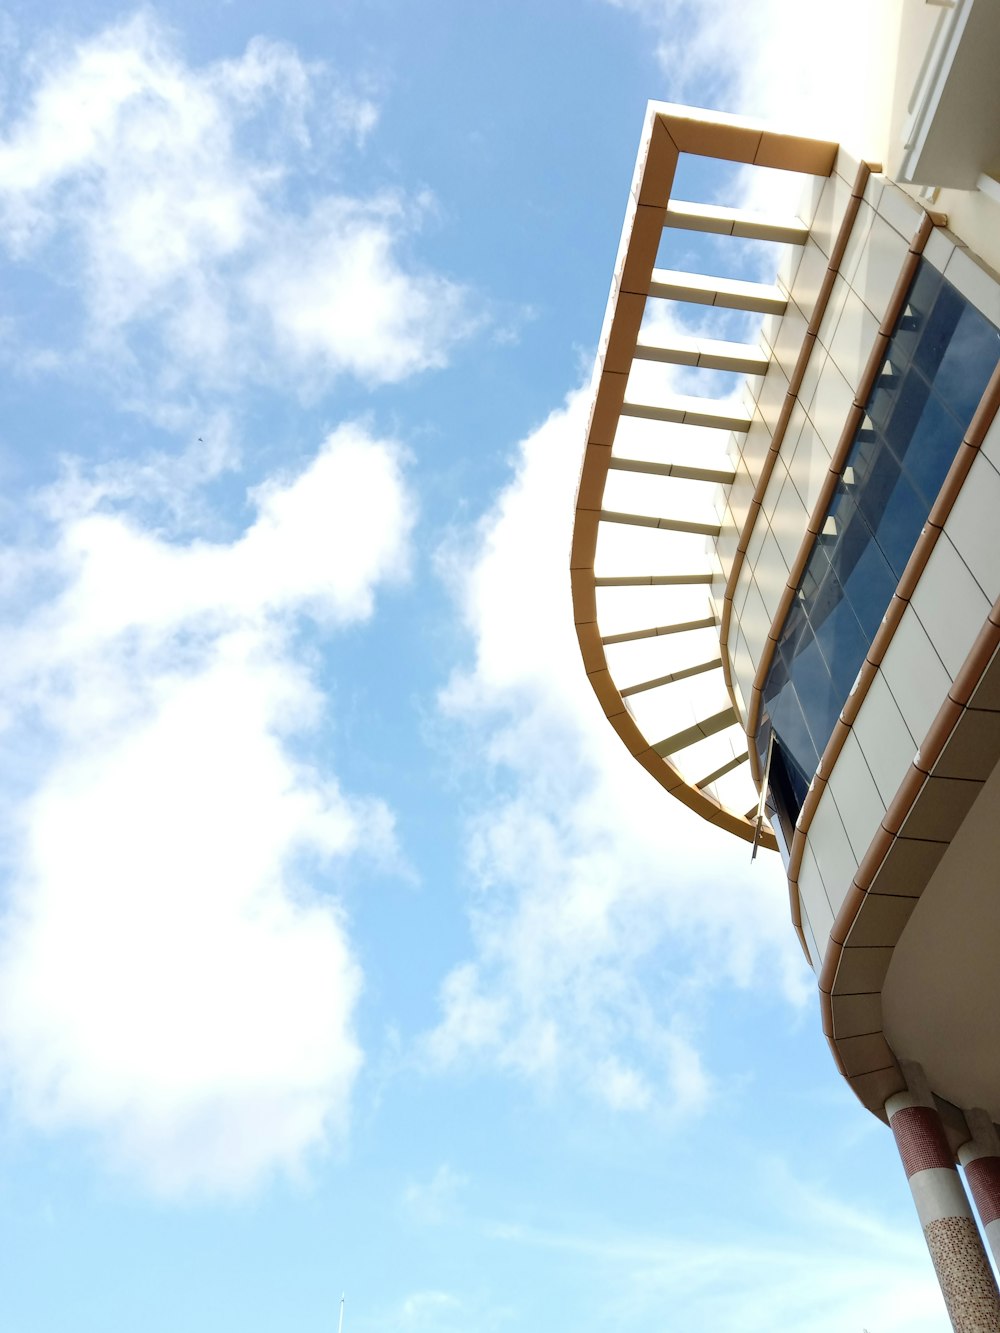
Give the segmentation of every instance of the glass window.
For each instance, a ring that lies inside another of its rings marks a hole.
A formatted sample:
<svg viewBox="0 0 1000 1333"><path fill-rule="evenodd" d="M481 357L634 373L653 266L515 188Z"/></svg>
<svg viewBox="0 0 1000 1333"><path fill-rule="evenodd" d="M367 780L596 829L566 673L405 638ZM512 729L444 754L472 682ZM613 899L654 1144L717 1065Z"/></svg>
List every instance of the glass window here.
<svg viewBox="0 0 1000 1333"><path fill-rule="evenodd" d="M1000 356L1000 331L964 300L960 293L926 262L921 261L819 537L813 548L795 600L789 612L764 689L764 709L756 743L763 764L772 726L771 798L788 839L816 767L971 418Z"/></svg>
<svg viewBox="0 0 1000 1333"><path fill-rule="evenodd" d="M1000 333L973 307L965 305L936 373L934 384L935 390L961 421L967 422L971 419L1000 354Z"/></svg>

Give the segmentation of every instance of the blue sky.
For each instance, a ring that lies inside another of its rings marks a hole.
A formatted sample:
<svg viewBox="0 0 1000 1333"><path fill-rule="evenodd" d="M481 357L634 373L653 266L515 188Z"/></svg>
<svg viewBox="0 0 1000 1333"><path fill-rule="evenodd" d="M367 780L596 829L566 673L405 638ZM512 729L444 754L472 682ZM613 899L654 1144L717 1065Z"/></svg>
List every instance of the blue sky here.
<svg viewBox="0 0 1000 1333"><path fill-rule="evenodd" d="M0 949L0 1325L11 1333L333 1330L344 1290L348 1333L501 1333L505 1330L942 1330L948 1327L891 1140L837 1076L822 1040L814 991L791 932L781 866L717 835L663 795L606 726L578 663L569 607L567 553L589 378L646 99L689 100L856 136L871 107L841 104L828 69L797 73L818 39L786 0L741 4L352 0L332 4L204 3L126 9L96 3L9 5L1 18L0 351L6 403L0 438L3 897ZM709 200L719 180L692 169L688 187ZM823 35L835 71L842 32Z"/></svg>

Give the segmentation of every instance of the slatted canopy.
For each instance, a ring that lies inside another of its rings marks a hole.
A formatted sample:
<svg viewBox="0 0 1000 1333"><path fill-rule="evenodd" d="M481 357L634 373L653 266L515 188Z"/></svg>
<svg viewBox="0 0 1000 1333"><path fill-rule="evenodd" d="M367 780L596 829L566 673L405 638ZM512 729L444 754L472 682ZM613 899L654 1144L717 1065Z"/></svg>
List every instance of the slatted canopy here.
<svg viewBox="0 0 1000 1333"><path fill-rule="evenodd" d="M681 152L827 177L833 168L837 144L778 133L742 119L660 103L649 103L595 367L593 401L577 501L571 563L574 615L584 665L607 717L635 758L672 794L712 822L773 849L776 843L770 828L757 829L758 796L749 771L747 739L722 669L713 586L723 573L714 545L720 531L714 500L735 478L727 454L732 432L745 433L751 424L745 410L729 400L671 395L651 402L637 391L634 364L653 363L764 375L769 357L758 345L689 336L652 340L639 334L650 299L745 311L783 314L787 296L775 285L662 269L655 266L664 227L803 245L809 230L796 218L763 216L746 210L680 201L670 197ZM631 473L633 487L647 485L651 503L625 509L606 503L609 479ZM634 621L621 628L606 623L621 617L625 597ZM637 423L645 423L646 448L631 448ZM646 535L627 544L619 534L638 530ZM610 596L617 596L617 617L611 615Z"/></svg>

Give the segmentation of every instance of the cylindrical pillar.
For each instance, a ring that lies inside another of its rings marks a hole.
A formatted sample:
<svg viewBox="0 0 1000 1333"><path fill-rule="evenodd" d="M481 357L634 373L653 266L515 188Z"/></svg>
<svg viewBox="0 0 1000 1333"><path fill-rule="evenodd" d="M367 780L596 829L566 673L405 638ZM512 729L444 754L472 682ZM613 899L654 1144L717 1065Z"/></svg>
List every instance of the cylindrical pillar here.
<svg viewBox="0 0 1000 1333"><path fill-rule="evenodd" d="M1000 1138L989 1113L981 1109L966 1111L966 1119L971 1135L970 1139L959 1148L959 1158L964 1169L966 1179L994 1258L1000 1265Z"/></svg>
<svg viewBox="0 0 1000 1333"><path fill-rule="evenodd" d="M886 1110L953 1328L959 1333L997 1333L1000 1328L1000 1295L966 1194L938 1114L932 1107L920 1104L909 1092L893 1095L886 1103Z"/></svg>

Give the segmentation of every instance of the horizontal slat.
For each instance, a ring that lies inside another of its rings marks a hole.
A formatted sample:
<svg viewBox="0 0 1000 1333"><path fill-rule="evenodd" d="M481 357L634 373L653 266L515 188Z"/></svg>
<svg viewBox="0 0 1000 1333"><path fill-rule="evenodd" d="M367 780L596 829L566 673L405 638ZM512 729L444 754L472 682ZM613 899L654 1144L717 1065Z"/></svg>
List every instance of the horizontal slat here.
<svg viewBox="0 0 1000 1333"><path fill-rule="evenodd" d="M654 679L642 682L621 690L620 695L624 698L662 686L674 683L722 667L721 658L717 657L690 667L682 669Z"/></svg>
<svg viewBox="0 0 1000 1333"><path fill-rule="evenodd" d="M725 485L731 484L736 476L732 470L726 470L696 467L678 464L652 462L612 456L608 465L611 470L626 471L689 480L712 482Z"/></svg>
<svg viewBox="0 0 1000 1333"><path fill-rule="evenodd" d="M749 431L750 419L744 412L737 413L726 409L724 405L710 399L676 395L661 404L644 404L626 401L622 404L621 415L644 419L744 432Z"/></svg>
<svg viewBox="0 0 1000 1333"><path fill-rule="evenodd" d="M654 269L650 279L649 296L762 313L784 314L788 299L777 286L733 279L726 279L679 271Z"/></svg>
<svg viewBox="0 0 1000 1333"><path fill-rule="evenodd" d="M635 348L634 359L701 368L752 374L765 374L769 363L768 355L757 345L720 340L677 336L667 344L638 343Z"/></svg>
<svg viewBox="0 0 1000 1333"><path fill-rule="evenodd" d="M665 225L675 228L693 230L705 233L729 235L747 239L762 239L791 244L803 245L808 237L808 228L797 218L777 218L744 209L672 200L667 207Z"/></svg>
<svg viewBox="0 0 1000 1333"><path fill-rule="evenodd" d="M749 760L748 752L744 752L734 757L699 781L694 785L700 790L706 788ZM756 812L756 806L753 811Z"/></svg>
<svg viewBox="0 0 1000 1333"><path fill-rule="evenodd" d="M683 586L699 584L710 584L715 576L710 570L698 573L678 574L612 576L596 577L594 581L594 587L674 586Z"/></svg>
<svg viewBox="0 0 1000 1333"><path fill-rule="evenodd" d="M707 628L716 628L718 623L714 616L697 620L625 632L613 635L602 637L601 641L602 645L606 646L661 636L670 635Z"/></svg>
<svg viewBox="0 0 1000 1333"><path fill-rule="evenodd" d="M700 740L712 736L725 729L736 721L735 709L730 707L687 728L656 744L652 747L662 758L668 758L677 751L686 748Z"/></svg>
<svg viewBox="0 0 1000 1333"><path fill-rule="evenodd" d="M641 515L619 511L601 510L599 516L600 521L712 537L718 537L721 532L721 525L717 523L703 523L690 520L669 518L652 515Z"/></svg>

